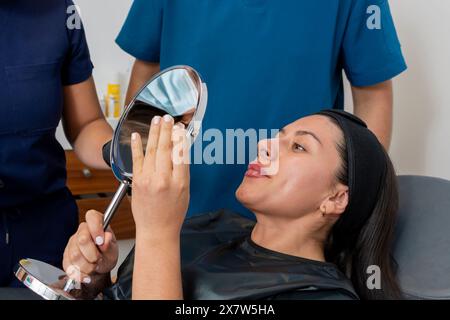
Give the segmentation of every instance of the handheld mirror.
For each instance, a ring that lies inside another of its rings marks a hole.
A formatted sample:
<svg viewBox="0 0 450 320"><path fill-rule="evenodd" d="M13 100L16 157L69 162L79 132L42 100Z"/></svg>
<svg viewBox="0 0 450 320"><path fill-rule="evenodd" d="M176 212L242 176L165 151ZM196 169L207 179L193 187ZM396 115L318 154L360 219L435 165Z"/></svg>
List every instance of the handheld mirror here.
<svg viewBox="0 0 450 320"><path fill-rule="evenodd" d="M138 132L141 136L145 151L151 121L155 115L163 116L169 114L174 118L175 123L181 122L185 125L188 136L188 140L192 144L200 131L201 124L206 110L207 100L207 87L199 75L193 68L186 66L174 66L159 73L146 83L126 108L115 131L109 150L110 164L115 177L120 181L120 185L104 215L103 228L107 228L122 200L131 186L133 177L132 170L131 133ZM39 261L30 259L23 259L17 265L15 275L29 288L47 300L70 299L76 299L78 295L74 287L75 283L71 280L65 281L68 277L61 278L66 274L55 267Z"/></svg>

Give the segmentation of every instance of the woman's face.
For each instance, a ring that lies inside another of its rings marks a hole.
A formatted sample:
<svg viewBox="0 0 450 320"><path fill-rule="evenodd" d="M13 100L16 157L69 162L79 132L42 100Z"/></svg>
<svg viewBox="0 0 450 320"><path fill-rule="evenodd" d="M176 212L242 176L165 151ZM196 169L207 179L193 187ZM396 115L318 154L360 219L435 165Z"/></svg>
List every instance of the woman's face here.
<svg viewBox="0 0 450 320"><path fill-rule="evenodd" d="M336 174L341 165L341 160L336 146L343 139L341 130L326 116L315 115L300 119L288 125L280 131L275 139L260 141L258 145L258 159L251 163L240 186L236 192L236 196L241 203L256 214L268 214L286 218L297 218L309 213L317 211L325 199L333 194L339 184L336 180ZM274 170L273 174L267 174Z"/></svg>

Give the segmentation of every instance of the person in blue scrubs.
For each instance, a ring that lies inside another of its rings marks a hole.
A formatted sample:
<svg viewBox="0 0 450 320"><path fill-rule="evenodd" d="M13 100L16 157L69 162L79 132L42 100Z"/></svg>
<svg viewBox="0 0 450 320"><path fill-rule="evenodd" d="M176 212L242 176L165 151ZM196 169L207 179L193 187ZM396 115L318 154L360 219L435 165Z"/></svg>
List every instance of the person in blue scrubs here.
<svg viewBox="0 0 450 320"><path fill-rule="evenodd" d="M98 101L92 75L92 65L83 27L72 27L73 18L72 1L56 0L37 1L33 0L2 0L0 4L0 213L0 287L20 285L13 273L14 266L21 258L35 258L61 267L64 248L70 236L76 231L78 223L78 211L75 201L66 185L65 152L55 138L56 127L62 118L66 135L79 158L88 166L101 169L107 167L103 160L101 151L103 144L112 138L112 130L103 117Z"/></svg>
<svg viewBox="0 0 450 320"><path fill-rule="evenodd" d="M184 64L192 66L200 72L208 86L209 92L208 108L203 125L203 131L212 128L220 129L225 137L226 128L278 129L294 120L325 108L343 109L344 105L343 70L351 82L355 114L364 120L387 149L390 145L393 104L391 79L405 70L406 66L387 0L289 0L281 1L259 0L233 0L221 1L199 0L135 0L124 25L116 40L118 45L136 59L131 78L128 96L128 100L150 76L159 70L170 66ZM191 169L191 199L188 215L203 213L219 208L228 208L252 218L251 213L238 204L233 193L246 169L244 165L194 164Z"/></svg>

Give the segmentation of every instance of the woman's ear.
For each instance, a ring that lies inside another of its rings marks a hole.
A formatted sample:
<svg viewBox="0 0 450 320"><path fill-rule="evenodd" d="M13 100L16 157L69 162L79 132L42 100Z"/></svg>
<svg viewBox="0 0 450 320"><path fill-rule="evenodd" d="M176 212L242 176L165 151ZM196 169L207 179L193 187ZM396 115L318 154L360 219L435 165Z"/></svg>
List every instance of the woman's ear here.
<svg viewBox="0 0 450 320"><path fill-rule="evenodd" d="M343 185L339 185L334 191L334 192L331 196L327 197L320 207L320 210L324 216L331 216L338 215L338 216L344 212L348 204L349 200L348 187Z"/></svg>

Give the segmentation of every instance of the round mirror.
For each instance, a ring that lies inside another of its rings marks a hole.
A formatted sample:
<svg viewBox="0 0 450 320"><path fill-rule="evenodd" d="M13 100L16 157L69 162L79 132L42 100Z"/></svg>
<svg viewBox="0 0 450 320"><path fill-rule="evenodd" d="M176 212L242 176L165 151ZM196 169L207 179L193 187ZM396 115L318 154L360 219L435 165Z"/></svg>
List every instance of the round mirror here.
<svg viewBox="0 0 450 320"><path fill-rule="evenodd" d="M31 259L22 259L16 267L15 274L18 279L27 287L42 297L47 300L70 300L74 299L74 292L70 294L64 291L63 289L67 279L65 272L55 267L43 262Z"/></svg>
<svg viewBox="0 0 450 320"><path fill-rule="evenodd" d="M111 151L111 166L116 177L121 181L131 179L132 171L131 134L135 132L139 133L143 142L143 147L145 151L151 120L156 116L163 116L167 114L171 115L175 119L175 123L180 122L184 124L190 137L191 144L192 143L198 131L198 127L202 119L206 105L205 95L206 87L202 82L200 77L196 71L189 67L183 66L177 66L164 71L159 74L149 81L141 90L127 108L120 121L115 133Z"/></svg>
<svg viewBox="0 0 450 320"><path fill-rule="evenodd" d="M114 137L111 144L107 144L109 151L110 164L114 174L121 183L104 213L103 228L106 229L131 185L132 171L131 133L138 132L141 136L145 151L151 122L156 115L162 116L169 114L175 119L175 123L179 122L184 123L191 146L199 132L206 109L207 99L207 88L196 71L188 66L177 66L162 71L152 78L139 92L125 110L114 133ZM77 299L83 292L74 289L75 281L66 277L64 271L58 269L45 263L29 259L23 259L17 266L16 275L26 286L46 299Z"/></svg>

